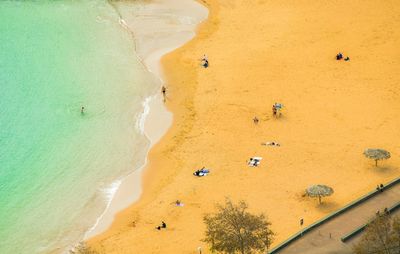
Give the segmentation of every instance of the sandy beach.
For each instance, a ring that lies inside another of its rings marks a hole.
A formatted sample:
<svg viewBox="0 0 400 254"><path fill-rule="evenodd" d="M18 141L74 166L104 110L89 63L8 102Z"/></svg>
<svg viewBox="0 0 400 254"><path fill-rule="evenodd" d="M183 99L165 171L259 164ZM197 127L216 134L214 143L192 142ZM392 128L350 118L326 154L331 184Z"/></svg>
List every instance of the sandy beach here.
<svg viewBox="0 0 400 254"><path fill-rule="evenodd" d="M166 105L173 114L172 127L150 151L147 166L143 173L143 194L137 202L119 213L107 231L89 240L89 245L106 253L196 253L197 247L202 246L203 253L208 253L208 247L201 240L204 236L203 214L214 211L214 204L228 197L235 201L243 199L248 203L251 211L265 213L272 223L272 228L276 235L274 246L299 230L300 217L308 225L371 190L378 184L388 182L399 175L400 108L398 91L400 63L400 20L398 16L400 8L395 1L360 0L350 1L319 2L304 0L294 2L280 1L227 1L203 0L203 4L209 9L209 18L198 27L196 38L162 58L162 64L168 90ZM313 184L327 184L336 192L319 206L317 200L303 197L304 189ZM374 162L365 158L362 153L367 148L382 148L391 152L392 158L375 167ZM284 104L282 115L278 120L272 116L271 107L276 102ZM245 161L254 156L264 157L259 168L249 168ZM192 172L204 166L212 170L208 176L200 178L194 177ZM201 68L199 59L206 53L210 62L210 68ZM350 61L336 61L335 56L339 51L350 57ZM158 231L154 229L162 220L168 224L168 230ZM281 147L261 146L262 142L278 141ZM173 202L178 199L184 203L184 207L176 207ZM257 125L252 122L255 115L261 120Z"/></svg>

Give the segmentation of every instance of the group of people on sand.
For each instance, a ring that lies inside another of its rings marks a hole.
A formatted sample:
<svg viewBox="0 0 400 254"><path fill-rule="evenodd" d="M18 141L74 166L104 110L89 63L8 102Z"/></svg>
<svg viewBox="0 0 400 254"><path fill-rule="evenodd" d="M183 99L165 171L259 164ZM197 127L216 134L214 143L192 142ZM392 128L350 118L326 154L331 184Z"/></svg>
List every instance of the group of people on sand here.
<svg viewBox="0 0 400 254"><path fill-rule="evenodd" d="M166 229L167 227L166 223L163 221L160 223L162 224L156 227L157 230Z"/></svg>
<svg viewBox="0 0 400 254"><path fill-rule="evenodd" d="M283 107L284 106L280 103L274 103L272 106L272 112L274 117L279 117L281 115L280 111Z"/></svg>
<svg viewBox="0 0 400 254"><path fill-rule="evenodd" d="M345 56L347 57L343 59L343 57L344 57L342 53L340 51L336 56L336 60L342 60L342 59L345 61L349 61L350 60L349 56Z"/></svg>
<svg viewBox="0 0 400 254"><path fill-rule="evenodd" d="M275 105L275 103L272 107L272 112L274 117L278 116L277 115L278 110Z"/></svg>
<svg viewBox="0 0 400 254"><path fill-rule="evenodd" d="M272 113L274 117L278 117L281 116L281 112L280 111L283 107L284 106L280 103L274 103L272 106ZM259 122L260 121L256 115L253 119L254 124L256 124L256 126Z"/></svg>

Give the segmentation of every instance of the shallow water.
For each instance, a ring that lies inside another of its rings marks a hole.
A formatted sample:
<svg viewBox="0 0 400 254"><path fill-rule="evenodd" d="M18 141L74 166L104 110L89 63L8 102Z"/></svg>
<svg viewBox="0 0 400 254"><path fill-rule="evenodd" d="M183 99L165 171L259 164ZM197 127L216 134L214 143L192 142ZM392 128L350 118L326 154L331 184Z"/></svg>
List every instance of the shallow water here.
<svg viewBox="0 0 400 254"><path fill-rule="evenodd" d="M142 101L157 90L158 84L139 62L134 52L134 45L130 34L119 25L116 13L105 1L0 1L0 219L0 253L43 253L63 251L82 238L86 230L92 226L111 198L117 181L143 163L149 142L135 126L142 109ZM85 109L83 115L80 110L83 105Z"/></svg>

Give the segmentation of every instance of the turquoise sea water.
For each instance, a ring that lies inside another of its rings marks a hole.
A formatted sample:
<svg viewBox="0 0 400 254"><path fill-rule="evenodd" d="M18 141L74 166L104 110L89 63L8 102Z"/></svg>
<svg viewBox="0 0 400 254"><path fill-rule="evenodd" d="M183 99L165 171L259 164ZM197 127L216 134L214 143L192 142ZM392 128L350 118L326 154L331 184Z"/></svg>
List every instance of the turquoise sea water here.
<svg viewBox="0 0 400 254"><path fill-rule="evenodd" d="M105 1L0 1L0 216L0 253L60 253L81 239L86 230L92 226L107 204L113 182L141 165L149 143L134 126L142 109L142 101L156 90L158 85L135 58L133 41L129 34L120 27L116 13ZM85 106L85 113L81 114L80 107Z"/></svg>

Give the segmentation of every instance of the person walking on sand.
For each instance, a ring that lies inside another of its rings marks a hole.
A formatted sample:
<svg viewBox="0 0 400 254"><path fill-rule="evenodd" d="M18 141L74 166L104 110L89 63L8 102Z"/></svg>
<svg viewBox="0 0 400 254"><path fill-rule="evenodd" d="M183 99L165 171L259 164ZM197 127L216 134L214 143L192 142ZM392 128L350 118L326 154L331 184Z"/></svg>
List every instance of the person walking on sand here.
<svg viewBox="0 0 400 254"><path fill-rule="evenodd" d="M164 86L162 86L162 89L161 89L163 97L164 103L166 100L166 87Z"/></svg>

